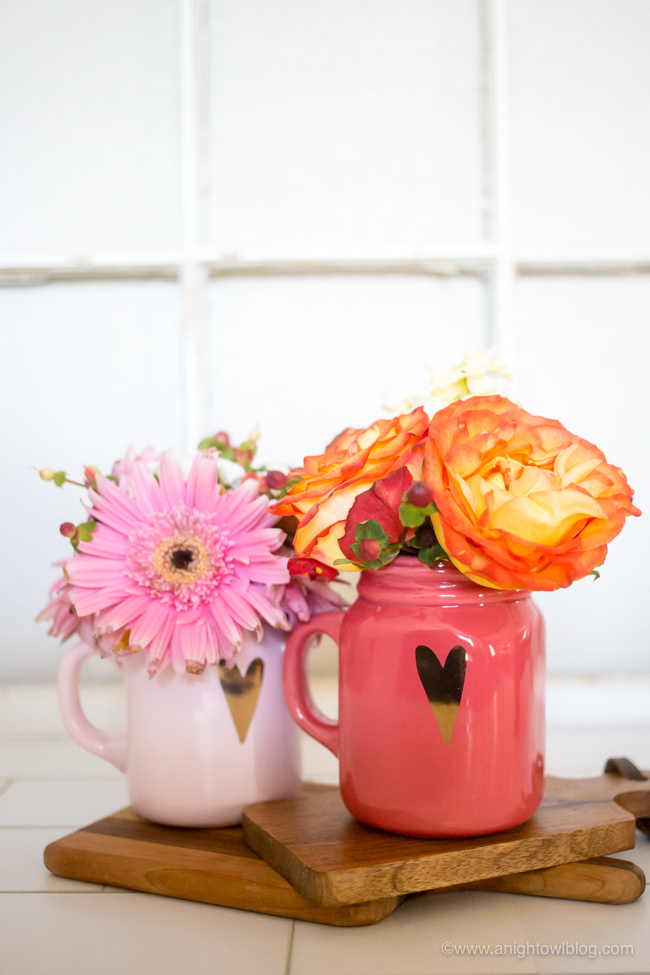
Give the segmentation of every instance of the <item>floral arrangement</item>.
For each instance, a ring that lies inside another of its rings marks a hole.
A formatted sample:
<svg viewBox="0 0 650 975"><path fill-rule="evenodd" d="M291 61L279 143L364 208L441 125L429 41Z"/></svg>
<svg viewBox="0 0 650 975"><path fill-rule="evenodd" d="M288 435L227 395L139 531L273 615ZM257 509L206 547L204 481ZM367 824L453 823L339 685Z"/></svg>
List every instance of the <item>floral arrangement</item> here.
<svg viewBox="0 0 650 975"><path fill-rule="evenodd" d="M272 511L292 521L296 558L289 562L290 572L355 570L383 568L401 553L411 555L431 567L446 559L479 585L503 589L555 590L593 573L605 560L608 544L620 532L628 516L641 514L632 502L633 493L621 469L610 465L599 448L575 435L557 421L532 415L500 394L482 395L507 378L507 370L491 352L465 358L462 364L443 373L432 369L430 386L406 401L409 410L391 419L380 419L365 429L346 429L319 455L305 457L304 466L291 472L285 494L273 502Z"/></svg>
<svg viewBox="0 0 650 975"><path fill-rule="evenodd" d="M105 478L95 466L85 467L83 483L69 479L66 472L43 468L40 477L61 487L68 482L88 489L87 517L81 524L63 523L59 531L72 542L73 555L59 564L64 572L52 587L51 600L36 619L51 621L50 634L66 639L76 633L103 654L128 655L144 649L151 677L171 664L177 672L201 673L207 664L224 660L231 666L242 645L243 630L255 631L261 640L263 621L285 630L315 613L345 605L338 594L329 588L328 573L310 573L292 578L286 566L293 550L286 546L286 534L267 506L287 489L288 477L281 472L252 468L259 433L255 430L241 446L234 448L223 431L201 443L199 452L184 473L171 450L159 455L150 447L138 454L132 446Z"/></svg>

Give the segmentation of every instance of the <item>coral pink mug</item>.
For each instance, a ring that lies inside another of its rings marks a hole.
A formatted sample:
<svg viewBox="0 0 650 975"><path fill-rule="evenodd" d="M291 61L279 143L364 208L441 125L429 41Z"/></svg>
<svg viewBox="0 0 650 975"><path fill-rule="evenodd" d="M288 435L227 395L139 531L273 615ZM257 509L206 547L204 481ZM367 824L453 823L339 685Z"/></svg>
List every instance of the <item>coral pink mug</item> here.
<svg viewBox="0 0 650 975"><path fill-rule="evenodd" d="M542 616L526 591L494 590L476 585L447 562L430 569L411 556L402 555L385 568L361 573L358 599L348 611L324 613L295 628L285 652L284 685L289 708L299 726L339 757L342 798L351 813L366 824L396 833L433 837L473 836L502 831L526 821L537 809L543 793L544 733L544 628ZM339 643L339 724L321 715L308 690L304 659L313 636L324 632Z"/></svg>

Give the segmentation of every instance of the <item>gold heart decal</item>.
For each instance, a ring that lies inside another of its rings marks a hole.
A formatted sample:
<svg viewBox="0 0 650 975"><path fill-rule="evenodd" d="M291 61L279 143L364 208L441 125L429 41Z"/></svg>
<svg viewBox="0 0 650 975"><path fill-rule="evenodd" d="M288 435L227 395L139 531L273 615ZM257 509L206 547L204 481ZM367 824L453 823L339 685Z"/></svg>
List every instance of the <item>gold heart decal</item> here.
<svg viewBox="0 0 650 975"><path fill-rule="evenodd" d="M236 664L228 670L224 661L219 662L219 677L240 742L244 744L257 705L262 683L264 664L260 658L255 658L250 664L245 675L241 674Z"/></svg>
<svg viewBox="0 0 650 975"><path fill-rule="evenodd" d="M444 667L440 663L437 657L429 647L420 644L415 651L418 674L428 699L433 714L446 744L450 742L462 695L466 673L467 651L459 645L452 648L447 656Z"/></svg>

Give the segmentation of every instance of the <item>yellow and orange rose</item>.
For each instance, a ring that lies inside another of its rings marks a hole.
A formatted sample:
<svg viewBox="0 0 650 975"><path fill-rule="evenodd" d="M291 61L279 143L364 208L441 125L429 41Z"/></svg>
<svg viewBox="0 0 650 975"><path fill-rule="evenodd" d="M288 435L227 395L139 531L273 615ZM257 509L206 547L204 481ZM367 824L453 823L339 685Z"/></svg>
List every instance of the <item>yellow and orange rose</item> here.
<svg viewBox="0 0 650 975"><path fill-rule="evenodd" d="M627 516L641 514L632 502L633 492L621 470L608 464L601 450L567 431L559 422L531 415L502 396L485 396L453 403L433 416L425 448L424 479L433 490L438 512L431 517L439 541L455 565L476 583L502 589L556 590L589 574L605 560L608 544L621 530Z"/></svg>
<svg viewBox="0 0 650 975"><path fill-rule="evenodd" d="M294 541L296 556L309 556L329 566L344 556L338 541L344 534L347 515L357 496L402 467L408 466L415 479L422 479L423 445L429 423L428 415L419 407L411 412L392 419L382 419L363 430L347 429L330 444L324 454L304 458L304 467L291 472L290 477L300 476L300 481L293 485L285 497L273 505L272 510L280 516L294 515L299 522ZM358 571L354 565L344 565L344 571Z"/></svg>

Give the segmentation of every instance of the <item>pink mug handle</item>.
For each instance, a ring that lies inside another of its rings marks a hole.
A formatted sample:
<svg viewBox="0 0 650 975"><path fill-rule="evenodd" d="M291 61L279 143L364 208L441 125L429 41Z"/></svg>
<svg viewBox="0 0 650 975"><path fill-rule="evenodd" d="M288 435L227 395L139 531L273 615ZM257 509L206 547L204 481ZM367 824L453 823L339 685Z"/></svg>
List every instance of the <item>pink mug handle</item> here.
<svg viewBox="0 0 650 975"><path fill-rule="evenodd" d="M113 734L101 731L89 722L82 710L79 693L79 679L83 663L97 651L83 641L67 649L60 667L58 686L59 706L64 725L73 740L92 753L110 762L122 772L126 772L127 742L125 733Z"/></svg>
<svg viewBox="0 0 650 975"><path fill-rule="evenodd" d="M339 745L339 726L337 722L323 714L315 704L309 689L305 666L310 637L325 633L338 643L344 611L319 613L309 621L298 625L293 631L287 642L284 658L284 690L289 710L297 724L308 734L326 747L338 757Z"/></svg>

